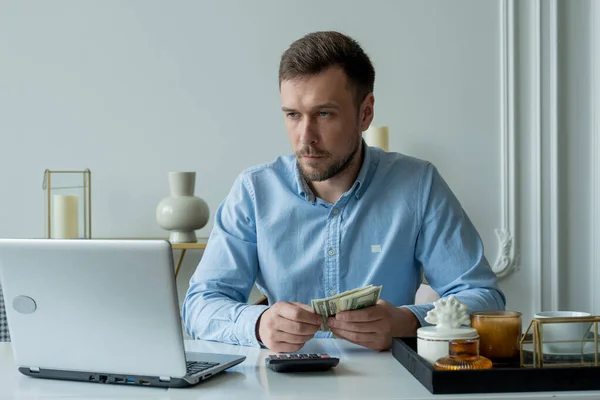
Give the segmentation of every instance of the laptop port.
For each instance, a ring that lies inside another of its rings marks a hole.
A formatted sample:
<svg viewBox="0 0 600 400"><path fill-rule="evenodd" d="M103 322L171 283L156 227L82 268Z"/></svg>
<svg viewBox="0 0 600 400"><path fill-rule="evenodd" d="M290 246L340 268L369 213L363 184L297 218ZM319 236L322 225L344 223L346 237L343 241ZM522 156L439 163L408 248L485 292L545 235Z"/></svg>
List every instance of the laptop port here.
<svg viewBox="0 0 600 400"><path fill-rule="evenodd" d="M140 379L139 383L142 385L150 385L150 382L149 381Z"/></svg>
<svg viewBox="0 0 600 400"><path fill-rule="evenodd" d="M114 380L115 383L124 383L125 381L126 380L122 377L115 377Z"/></svg>
<svg viewBox="0 0 600 400"><path fill-rule="evenodd" d="M126 382L131 384L135 383L135 379L133 378L126 378Z"/></svg>
<svg viewBox="0 0 600 400"><path fill-rule="evenodd" d="M89 377L89 381L95 381L95 375L90 375Z"/></svg>
<svg viewBox="0 0 600 400"><path fill-rule="evenodd" d="M102 383L106 383L108 379L109 378L105 375L100 375L99 377L99 381Z"/></svg>

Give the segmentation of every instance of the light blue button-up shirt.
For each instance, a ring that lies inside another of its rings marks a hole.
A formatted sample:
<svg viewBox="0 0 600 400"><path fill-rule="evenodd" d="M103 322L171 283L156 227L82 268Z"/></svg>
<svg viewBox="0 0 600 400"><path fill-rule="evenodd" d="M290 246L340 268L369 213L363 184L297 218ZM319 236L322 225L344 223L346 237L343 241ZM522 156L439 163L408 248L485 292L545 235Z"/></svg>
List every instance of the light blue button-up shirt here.
<svg viewBox="0 0 600 400"><path fill-rule="evenodd" d="M414 305L415 294L421 282L421 265L430 286L443 297L453 294L469 307L469 311L504 309L506 300L485 257L481 238L451 190L431 163L411 157L366 146L363 141L364 157L358 177L351 188L334 204L316 198L299 171L294 155L281 156L271 163L247 169L238 176L229 194L219 206L205 252L192 278L183 305L182 314L187 332L194 338L258 347L255 331L257 320L267 306L246 304L254 283L267 296L270 304L280 301L295 301L311 305L312 299L325 297L367 285L382 285L381 298L397 306L406 306L416 315L422 326L428 325L424 319L432 304ZM316 337L329 336L328 332L317 332Z"/></svg>

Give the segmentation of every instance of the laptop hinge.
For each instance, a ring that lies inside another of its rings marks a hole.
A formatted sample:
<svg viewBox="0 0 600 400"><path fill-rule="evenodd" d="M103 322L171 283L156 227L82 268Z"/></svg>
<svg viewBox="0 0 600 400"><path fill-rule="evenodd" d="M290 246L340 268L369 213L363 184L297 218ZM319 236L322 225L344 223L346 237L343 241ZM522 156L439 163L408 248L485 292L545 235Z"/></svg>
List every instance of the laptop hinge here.
<svg viewBox="0 0 600 400"><path fill-rule="evenodd" d="M29 371L33 373L38 373L40 372L40 368L38 367L31 367L30 366Z"/></svg>
<svg viewBox="0 0 600 400"><path fill-rule="evenodd" d="M169 382L171 381L171 377L165 376L158 377L160 378L158 379L162 382Z"/></svg>

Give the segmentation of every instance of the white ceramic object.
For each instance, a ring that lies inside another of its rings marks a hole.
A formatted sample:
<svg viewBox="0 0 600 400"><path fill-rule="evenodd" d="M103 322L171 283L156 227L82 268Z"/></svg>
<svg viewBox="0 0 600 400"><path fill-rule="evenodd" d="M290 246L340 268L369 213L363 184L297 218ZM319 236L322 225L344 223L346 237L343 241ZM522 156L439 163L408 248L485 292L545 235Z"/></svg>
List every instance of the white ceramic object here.
<svg viewBox="0 0 600 400"><path fill-rule="evenodd" d="M582 344L585 345L582 340L590 330L592 323L588 322L569 322L565 323L546 323L540 324L542 330L543 352L546 354L568 354L566 353L576 354L582 352ZM552 318L588 317L592 314L586 312L568 311L547 311L534 314L535 319ZM552 343L547 343L547 341L572 341L574 342Z"/></svg>
<svg viewBox="0 0 600 400"><path fill-rule="evenodd" d="M420 327L417 331L417 353L433 365L439 359L449 355L449 341L456 339L479 339L477 330L473 328L460 326L470 324L470 320L468 312L468 307L453 296L446 298L442 298L434 302L434 309L428 312L425 321L435 326Z"/></svg>
<svg viewBox="0 0 600 400"><path fill-rule="evenodd" d="M202 199L194 195L196 172L169 172L170 196L162 199L159 203L156 210L156 219L158 224L164 229L170 231L169 241L172 243L192 243L197 241L195 230L200 229L205 226L209 218L209 209L207 203Z"/></svg>

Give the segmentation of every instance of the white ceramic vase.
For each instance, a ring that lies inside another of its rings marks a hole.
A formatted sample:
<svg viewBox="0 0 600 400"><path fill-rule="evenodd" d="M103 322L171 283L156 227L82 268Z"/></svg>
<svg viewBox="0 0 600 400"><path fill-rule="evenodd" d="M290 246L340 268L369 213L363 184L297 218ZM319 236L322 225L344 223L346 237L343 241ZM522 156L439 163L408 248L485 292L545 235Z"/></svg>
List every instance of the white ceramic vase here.
<svg viewBox="0 0 600 400"><path fill-rule="evenodd" d="M196 172L169 172L170 196L162 199L159 203L156 210L156 219L159 226L166 230L170 231L169 241L172 243L191 243L197 241L195 230L200 229L205 226L209 218L209 209L207 203L202 199L194 195Z"/></svg>

